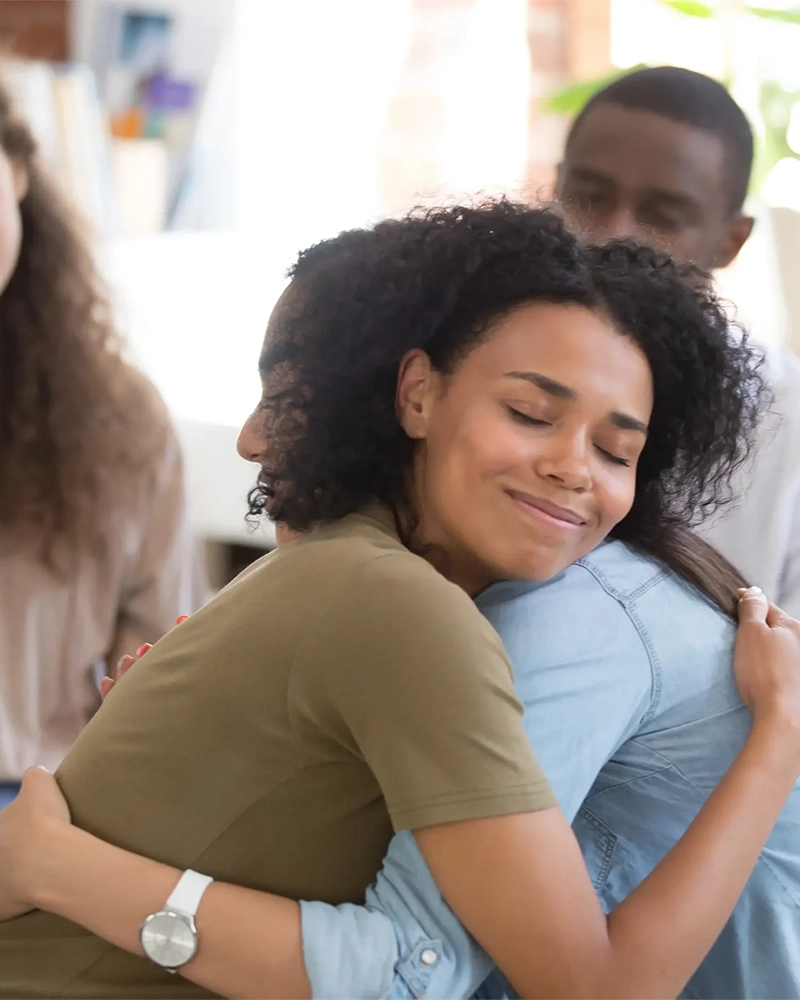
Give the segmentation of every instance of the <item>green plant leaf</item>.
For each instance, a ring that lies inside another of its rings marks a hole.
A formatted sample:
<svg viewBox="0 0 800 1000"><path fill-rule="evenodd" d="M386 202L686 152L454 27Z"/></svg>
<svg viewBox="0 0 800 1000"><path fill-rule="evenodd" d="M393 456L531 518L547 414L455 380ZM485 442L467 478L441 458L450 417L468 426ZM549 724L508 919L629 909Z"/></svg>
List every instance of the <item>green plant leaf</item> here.
<svg viewBox="0 0 800 1000"><path fill-rule="evenodd" d="M636 66L624 69L618 69L602 77L577 82L570 84L550 95L545 102L545 110L551 113L573 117L578 114L594 94L619 78L644 67L644 63Z"/></svg>
<svg viewBox="0 0 800 1000"><path fill-rule="evenodd" d="M755 7L747 5L745 8L746 13L760 18L780 23L800 25L800 6L794 6L785 10L769 8Z"/></svg>
<svg viewBox="0 0 800 1000"><path fill-rule="evenodd" d="M709 19L715 17L715 12L714 8L697 0L658 0L662 5L685 15L697 18Z"/></svg>
<svg viewBox="0 0 800 1000"><path fill-rule="evenodd" d="M766 80L761 83L759 107L762 127L760 138L756 145L756 153L751 182L751 190L758 191L774 166L781 160L787 158L798 159L797 154L788 144L787 132L793 108L800 98L800 91L786 92L776 81Z"/></svg>

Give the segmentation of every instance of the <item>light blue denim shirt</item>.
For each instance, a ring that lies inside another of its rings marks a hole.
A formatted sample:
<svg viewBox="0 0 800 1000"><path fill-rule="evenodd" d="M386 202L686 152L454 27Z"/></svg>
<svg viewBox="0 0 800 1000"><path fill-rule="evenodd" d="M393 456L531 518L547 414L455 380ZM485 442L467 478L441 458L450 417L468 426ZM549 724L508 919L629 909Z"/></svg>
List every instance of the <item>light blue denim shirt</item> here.
<svg viewBox="0 0 800 1000"><path fill-rule="evenodd" d="M740 749L750 729L750 718L738 695L731 672L734 625L680 579L619 543L608 543L545 585L501 584L482 594L478 604L501 635L515 668L516 686L525 706L526 731L566 815L572 820L594 885L606 911L612 909L646 876L681 836ZM302 903L304 951L314 998L501 997L512 989L444 902L409 831L395 835L376 884L368 891L366 907ZM800 786L792 794L729 923L683 995L690 998L800 998Z"/></svg>

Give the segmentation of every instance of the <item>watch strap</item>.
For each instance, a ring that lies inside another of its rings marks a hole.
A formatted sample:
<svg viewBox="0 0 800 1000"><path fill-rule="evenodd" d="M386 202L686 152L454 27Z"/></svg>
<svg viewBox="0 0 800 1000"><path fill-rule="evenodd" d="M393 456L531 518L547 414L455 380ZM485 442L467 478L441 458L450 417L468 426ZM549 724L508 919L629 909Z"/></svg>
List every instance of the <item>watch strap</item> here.
<svg viewBox="0 0 800 1000"><path fill-rule="evenodd" d="M208 887L213 882L213 878L201 874L192 870L186 870L181 876L165 905L164 910L179 912L194 918L203 895Z"/></svg>

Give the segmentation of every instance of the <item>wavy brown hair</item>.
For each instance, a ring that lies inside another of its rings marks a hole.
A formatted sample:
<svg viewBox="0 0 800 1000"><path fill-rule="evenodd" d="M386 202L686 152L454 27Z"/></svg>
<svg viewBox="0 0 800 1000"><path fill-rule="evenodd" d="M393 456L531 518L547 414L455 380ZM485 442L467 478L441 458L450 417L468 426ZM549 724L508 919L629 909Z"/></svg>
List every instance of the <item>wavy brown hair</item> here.
<svg viewBox="0 0 800 1000"><path fill-rule="evenodd" d="M94 262L86 229L41 164L30 128L17 114L7 89L0 83L0 145L12 162L27 171L28 189L20 204L23 237L17 266L0 300L0 536L5 544L34 544L39 558L55 567L58 553L105 543L113 516L131 499L134 486L161 448L166 421L160 399L145 378L124 359L107 298Z"/></svg>

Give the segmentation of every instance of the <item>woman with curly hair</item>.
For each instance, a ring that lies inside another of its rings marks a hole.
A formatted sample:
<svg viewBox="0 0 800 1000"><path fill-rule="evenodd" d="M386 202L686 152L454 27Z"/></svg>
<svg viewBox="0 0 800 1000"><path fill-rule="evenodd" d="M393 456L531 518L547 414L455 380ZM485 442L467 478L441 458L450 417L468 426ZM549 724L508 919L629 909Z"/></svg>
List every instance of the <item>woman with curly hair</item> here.
<svg viewBox="0 0 800 1000"><path fill-rule="evenodd" d="M0 88L0 807L12 796L25 769L36 763L56 767L98 703L93 665L143 642L154 642L172 625L177 614L192 608L199 579L185 508L180 451L164 405L152 386L124 358L89 248L77 219L42 167L29 126L16 115L7 90Z"/></svg>
<svg viewBox="0 0 800 1000"><path fill-rule="evenodd" d="M752 351L729 335L726 317L710 291L663 256L621 243L585 251L553 213L503 202L440 210L342 235L303 254L270 323L261 359L263 398L242 433L239 448L263 470L252 505L302 535L247 571L210 605L164 639L117 687L68 755L57 776L75 826L55 785L44 788L45 805L28 787L0 819L0 916L0 977L1 996L307 996L312 988L303 963L299 898L339 904L362 903L394 831L409 831L452 910L525 996L675 995L718 936L800 771L800 627L749 590L741 601L735 677L753 714L727 772L677 846L608 918L602 912L576 842L530 748L505 651L472 599L557 578L604 549L637 551L684 595L730 670L732 616L740 579L722 559L686 534L693 517L724 500L728 475L746 455L763 394ZM449 942L445 933L416 954L416 967L434 969ZM363 959L380 960L398 947L390 924ZM686 611L674 594L663 612L673 633ZM407 996L427 989L404 979ZM31 773L26 786L53 780Z"/></svg>

